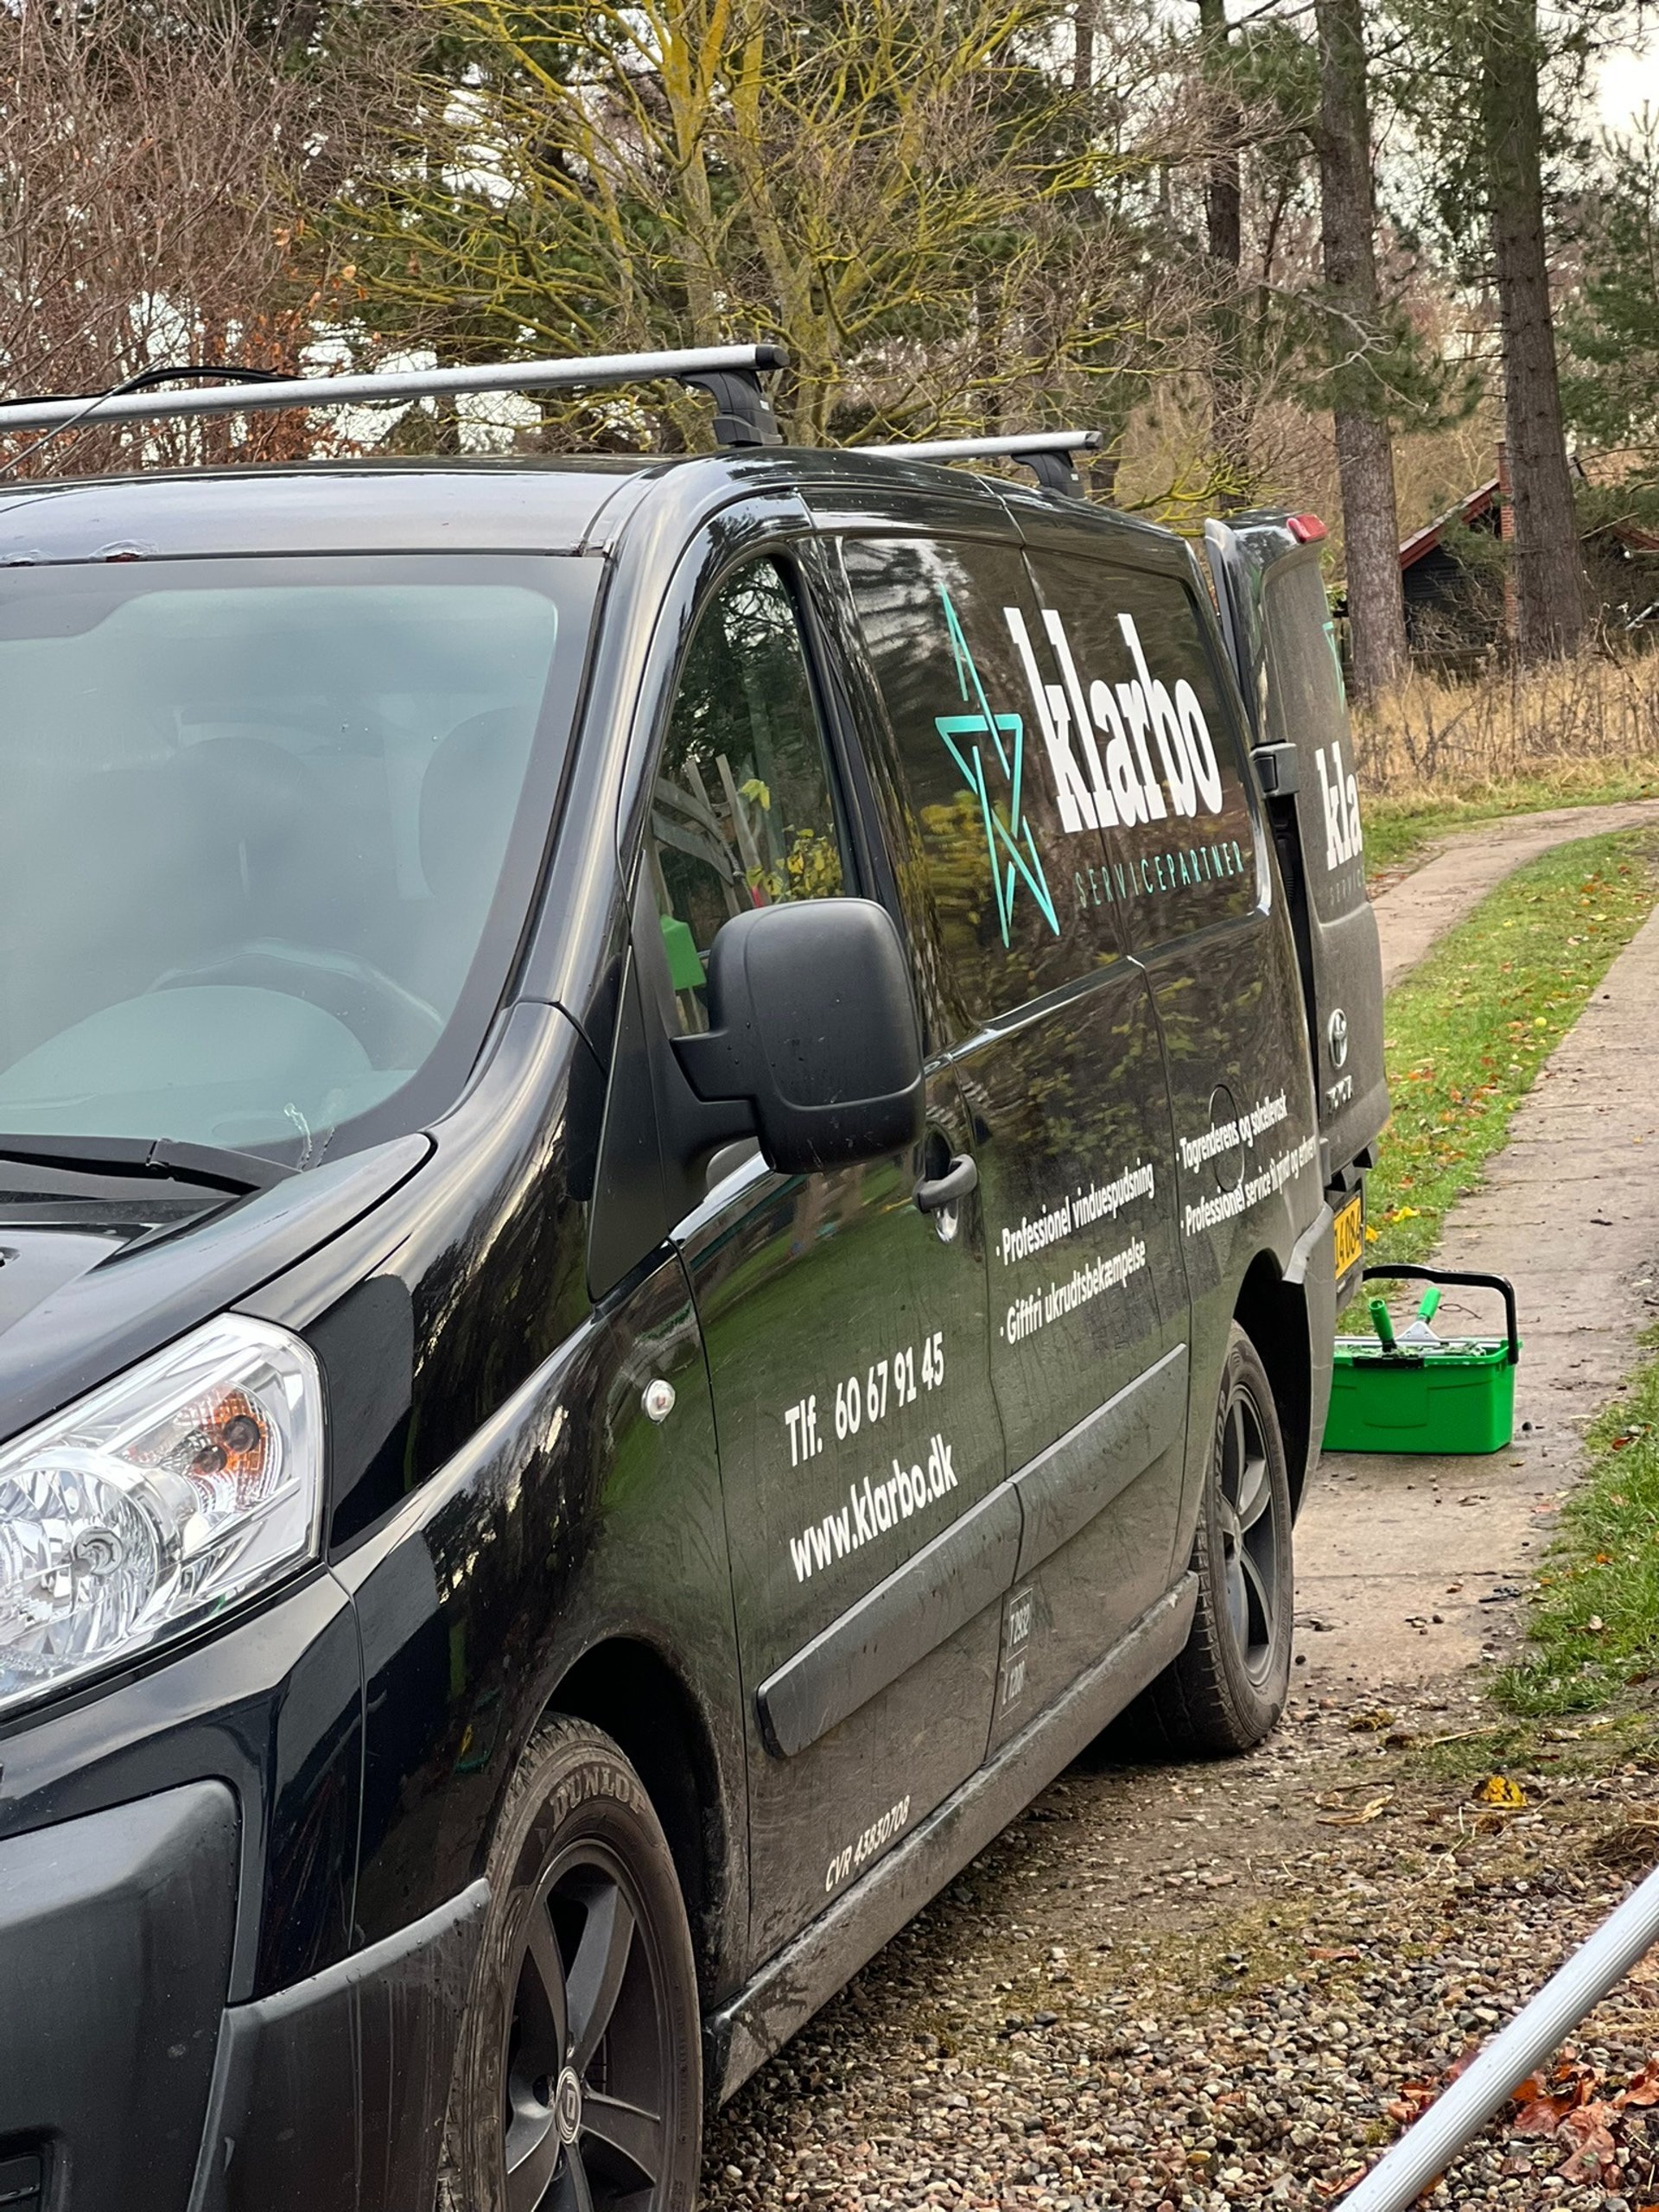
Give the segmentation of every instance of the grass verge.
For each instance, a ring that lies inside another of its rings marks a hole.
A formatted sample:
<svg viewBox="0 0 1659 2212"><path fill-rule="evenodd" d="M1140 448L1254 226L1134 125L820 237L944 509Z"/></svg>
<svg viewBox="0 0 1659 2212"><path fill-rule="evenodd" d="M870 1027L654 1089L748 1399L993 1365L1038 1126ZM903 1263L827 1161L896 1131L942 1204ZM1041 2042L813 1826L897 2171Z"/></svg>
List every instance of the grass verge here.
<svg viewBox="0 0 1659 2212"><path fill-rule="evenodd" d="M1649 1357L1616 1402L1605 1409L1586 1436L1586 1463L1581 1479L1564 1506L1559 1535L1538 1573L1524 1657L1497 1677L1493 1692L1499 1705L1522 1717L1562 1716L1599 1710L1659 1673L1659 1357ZM1659 1350L1659 1329L1643 1340L1650 1355Z"/></svg>
<svg viewBox="0 0 1659 2212"><path fill-rule="evenodd" d="M1372 879L1410 865L1428 845L1445 834L1505 816L1541 811L1567 805L1594 805L1659 797L1659 761L1598 761L1592 760L1524 779L1481 783L1468 790L1426 791L1363 799L1367 873Z"/></svg>
<svg viewBox="0 0 1659 2212"><path fill-rule="evenodd" d="M1605 973L1659 899L1659 834L1644 828L1577 842L1541 855L1493 891L1387 999L1384 1042L1394 1114L1367 1190L1371 1261L1420 1262L1432 1252L1449 1205L1479 1185L1485 1160L1504 1143L1514 1111Z"/></svg>

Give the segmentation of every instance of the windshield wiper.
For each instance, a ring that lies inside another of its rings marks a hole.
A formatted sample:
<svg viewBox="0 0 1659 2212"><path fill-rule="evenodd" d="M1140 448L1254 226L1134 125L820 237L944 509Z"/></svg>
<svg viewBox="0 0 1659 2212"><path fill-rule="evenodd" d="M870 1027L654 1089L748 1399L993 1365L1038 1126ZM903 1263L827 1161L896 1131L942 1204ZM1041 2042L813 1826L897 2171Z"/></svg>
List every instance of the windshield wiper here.
<svg viewBox="0 0 1659 2212"><path fill-rule="evenodd" d="M0 1135L0 1161L101 1174L156 1176L242 1195L270 1187L299 1172L291 1166L242 1151L176 1140L112 1136Z"/></svg>

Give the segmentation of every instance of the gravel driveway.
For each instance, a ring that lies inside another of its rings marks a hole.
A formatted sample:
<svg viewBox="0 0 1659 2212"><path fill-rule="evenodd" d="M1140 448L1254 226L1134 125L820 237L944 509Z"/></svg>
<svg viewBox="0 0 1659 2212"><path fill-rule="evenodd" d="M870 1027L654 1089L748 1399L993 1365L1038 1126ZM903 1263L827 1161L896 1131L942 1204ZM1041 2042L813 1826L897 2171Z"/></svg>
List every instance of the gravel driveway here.
<svg viewBox="0 0 1659 2212"><path fill-rule="evenodd" d="M928 2204L967 2208L1322 2206L1353 2175L1469 2044L1487 2036L1617 1901L1659 1822L1659 1780L1633 1764L1587 1780L1523 1776L1529 1808L1507 1815L1473 1804L1469 1778L1440 1780L1414 1741L1461 1733L1487 1718L1470 1696L1393 1709L1295 1708L1271 1744L1247 1759L1216 1768L1072 1770L734 2101L710 2137L705 2184L710 2211L806 2203L831 2212ZM1659 2196L1643 2110L1618 2131L1633 2167L1566 2183L1560 2144L1516 2138L1500 2122L1427 2202L1631 2211ZM1637 1977L1590 2022L1578 2050L1614 2087L1637 2073L1656 2042L1659 1982Z"/></svg>

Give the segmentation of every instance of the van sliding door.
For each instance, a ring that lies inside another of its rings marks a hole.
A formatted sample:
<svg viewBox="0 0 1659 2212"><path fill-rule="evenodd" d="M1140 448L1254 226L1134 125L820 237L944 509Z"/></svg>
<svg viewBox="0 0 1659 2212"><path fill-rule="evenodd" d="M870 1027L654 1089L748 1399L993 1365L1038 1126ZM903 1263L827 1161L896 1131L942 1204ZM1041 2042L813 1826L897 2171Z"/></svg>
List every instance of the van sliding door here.
<svg viewBox="0 0 1659 2212"><path fill-rule="evenodd" d="M1021 1510L1020 1554L1007 1610L993 1745L1020 1728L1166 1599L1177 1530L1186 1430L1188 1307L1176 1233L1169 1118L1158 1030L1144 974L1128 955L1099 833L1057 775L1032 686L1039 666L1054 675L1052 639L1018 543L940 532L925 537L846 540L844 566L893 739L893 770L908 843L896 872L922 964L940 977L949 1055L973 1123L991 1288L990 1371Z"/></svg>

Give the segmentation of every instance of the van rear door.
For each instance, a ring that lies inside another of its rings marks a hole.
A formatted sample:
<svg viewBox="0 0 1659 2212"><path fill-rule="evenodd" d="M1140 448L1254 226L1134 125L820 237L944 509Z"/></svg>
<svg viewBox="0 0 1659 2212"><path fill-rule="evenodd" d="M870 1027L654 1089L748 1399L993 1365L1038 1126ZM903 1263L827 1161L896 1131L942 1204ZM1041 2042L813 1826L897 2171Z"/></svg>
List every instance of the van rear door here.
<svg viewBox="0 0 1659 2212"><path fill-rule="evenodd" d="M1377 929L1365 887L1363 842L1344 685L1319 562L1323 526L1305 518L1254 513L1205 524L1206 546L1220 613L1251 721L1253 748L1293 916L1317 1080L1321 1156L1325 1187L1354 1187L1389 1115L1383 1059L1382 976Z"/></svg>

